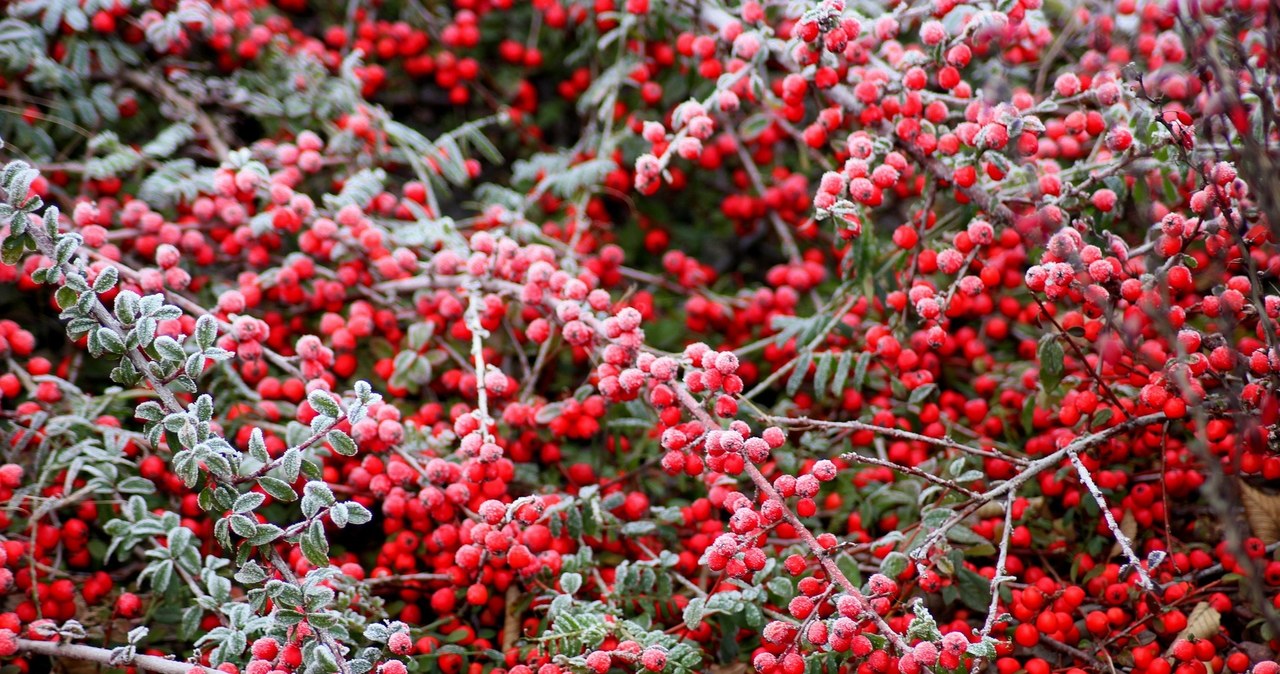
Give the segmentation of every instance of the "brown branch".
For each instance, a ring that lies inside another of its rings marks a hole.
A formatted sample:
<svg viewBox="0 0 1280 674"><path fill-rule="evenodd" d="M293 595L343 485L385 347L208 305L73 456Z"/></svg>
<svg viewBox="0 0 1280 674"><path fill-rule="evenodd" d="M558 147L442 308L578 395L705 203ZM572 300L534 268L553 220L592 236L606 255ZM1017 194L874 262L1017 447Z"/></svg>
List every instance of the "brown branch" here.
<svg viewBox="0 0 1280 674"><path fill-rule="evenodd" d="M164 674L222 674L218 671L199 665L163 657L137 654L130 661L117 661L113 659L111 649L82 645L20 638L16 640L19 652L50 657L92 662L112 668L120 668L127 665L140 670Z"/></svg>
<svg viewBox="0 0 1280 674"><path fill-rule="evenodd" d="M932 532L919 549L922 554L945 537L949 529L958 524L975 511L983 504L1016 492L1025 483L1044 471L1056 468L1073 454L1081 453L1114 437L1135 429L1166 421L1165 413L1161 412L1127 420L1116 425L1093 434L1080 437L1054 452L1030 463L1017 475L982 494Z"/></svg>
<svg viewBox="0 0 1280 674"><path fill-rule="evenodd" d="M352 670L344 655L342 646L328 632L321 630L315 630L315 635L321 645L328 649L335 659L339 674L352 674ZM272 564L289 584L300 585L297 576L274 547L269 547L267 553Z"/></svg>
<svg viewBox="0 0 1280 674"><path fill-rule="evenodd" d="M874 457L867 456L854 452L845 452L838 457L843 460L877 466L914 476L933 483L944 488L958 491L970 498L979 498L981 494L962 486L955 481L946 479L914 467L900 464Z"/></svg>
<svg viewBox="0 0 1280 674"><path fill-rule="evenodd" d="M845 429L855 431L866 431L902 440L921 442L982 457L1002 460L1024 466L1030 462L1021 458L963 444L946 437L936 438L896 428L855 421L831 421L814 419L807 417L789 417L765 416L760 418L764 423L800 428L822 428Z"/></svg>
<svg viewBox="0 0 1280 674"><path fill-rule="evenodd" d="M142 375L160 399L167 413L182 413L186 410L171 390L153 374L148 364L148 359L140 347L127 350L125 354L138 373ZM94 296L89 310L100 325L121 335L126 334L123 326L105 306L93 291L89 290ZM51 259L56 259L55 243L43 224L29 227L27 231L34 239L41 254ZM64 276L81 273L68 263L58 266Z"/></svg>
<svg viewBox="0 0 1280 674"><path fill-rule="evenodd" d="M516 607L519 602L519 590L517 584L513 583L508 587L504 600L505 606L502 636L502 652L508 652L514 647L520 636L520 615Z"/></svg>
<svg viewBox="0 0 1280 674"><path fill-rule="evenodd" d="M230 333L232 329L231 323L220 319L197 302L170 288L162 288L161 291L168 301L194 316L213 315L222 333ZM135 282L140 281L141 273L120 261L109 258L99 252L86 247L81 247L80 251L94 259L107 262L116 268L120 276ZM262 349L265 358L287 373L301 380L307 379L293 362L286 357L263 344Z"/></svg>

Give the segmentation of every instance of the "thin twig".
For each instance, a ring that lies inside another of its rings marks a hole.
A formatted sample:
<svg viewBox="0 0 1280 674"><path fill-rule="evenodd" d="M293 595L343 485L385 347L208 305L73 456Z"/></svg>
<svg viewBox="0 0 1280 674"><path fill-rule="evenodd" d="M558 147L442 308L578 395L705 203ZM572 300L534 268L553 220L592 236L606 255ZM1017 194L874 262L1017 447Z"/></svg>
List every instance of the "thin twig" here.
<svg viewBox="0 0 1280 674"><path fill-rule="evenodd" d="M76 660L95 663L112 668L117 668L127 665L140 670L164 674L222 674L217 670L211 669L198 664L183 662L172 659L155 656L136 654L128 662L115 660L111 649L75 644L19 638L16 641L19 652L45 656L53 658Z"/></svg>
<svg viewBox="0 0 1280 674"><path fill-rule="evenodd" d="M1132 548L1129 538L1122 530L1108 507L1104 496L1080 458L1077 451L1072 450L1067 453L1080 479L1094 498L1102 513L1109 528L1129 561L1129 565L1135 569L1139 577L1139 582L1143 588L1151 591L1154 587L1151 578Z"/></svg>

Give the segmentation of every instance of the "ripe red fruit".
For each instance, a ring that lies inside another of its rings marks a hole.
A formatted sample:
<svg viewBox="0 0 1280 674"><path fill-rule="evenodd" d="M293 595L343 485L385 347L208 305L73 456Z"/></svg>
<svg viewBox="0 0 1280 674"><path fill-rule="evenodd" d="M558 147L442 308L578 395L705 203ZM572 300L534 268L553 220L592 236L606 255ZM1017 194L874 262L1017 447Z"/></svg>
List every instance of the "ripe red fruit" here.
<svg viewBox="0 0 1280 674"><path fill-rule="evenodd" d="M388 648L394 653L400 655L407 655L412 651L414 643L407 632L396 632L391 635L387 641Z"/></svg>
<svg viewBox="0 0 1280 674"><path fill-rule="evenodd" d="M251 650L251 652L254 658L264 660L274 660L279 652L279 643L275 639L268 637L263 637L254 641Z"/></svg>
<svg viewBox="0 0 1280 674"><path fill-rule="evenodd" d="M603 651L596 650L590 653L586 658L586 666L597 674L605 674L611 666L611 659L609 655Z"/></svg>
<svg viewBox="0 0 1280 674"><path fill-rule="evenodd" d="M667 656L665 651L656 647L645 649L641 655L641 662L643 667L648 670L656 672L661 671L665 668L667 661Z"/></svg>
<svg viewBox="0 0 1280 674"><path fill-rule="evenodd" d="M116 31L116 22L115 17L108 12L104 11L96 12L91 20L91 25L94 31L101 33L111 33Z"/></svg>
<svg viewBox="0 0 1280 674"><path fill-rule="evenodd" d="M116 614L123 618L134 618L141 614L142 603L139 597L133 593L125 592L118 595L115 605L115 610Z"/></svg>
<svg viewBox="0 0 1280 674"><path fill-rule="evenodd" d="M9 463L0 465L0 487L11 489L21 486L24 470L20 465Z"/></svg>
<svg viewBox="0 0 1280 674"><path fill-rule="evenodd" d="M1016 628L1014 634L1014 641L1019 645L1028 648L1033 647L1039 643L1040 637L1040 632L1035 625L1028 623L1023 623Z"/></svg>
<svg viewBox="0 0 1280 674"><path fill-rule="evenodd" d="M914 227L910 225L901 225L893 232L893 243L904 250L911 250L918 244L918 235Z"/></svg>

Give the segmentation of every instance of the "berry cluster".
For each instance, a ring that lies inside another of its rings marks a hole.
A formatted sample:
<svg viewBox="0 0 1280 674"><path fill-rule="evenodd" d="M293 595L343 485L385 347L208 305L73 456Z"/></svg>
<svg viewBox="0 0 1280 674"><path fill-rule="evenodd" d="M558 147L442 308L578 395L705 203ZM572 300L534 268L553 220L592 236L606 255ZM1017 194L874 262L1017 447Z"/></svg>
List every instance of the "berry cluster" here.
<svg viewBox="0 0 1280 674"><path fill-rule="evenodd" d="M434 6L252 0L75 3L23 0L0 9L0 86L18 113L0 118L9 153L0 175L0 500L0 656L25 673L63 657L166 674L313 674L690 672L738 665L763 673L949 674L992 667L999 673L1276 674L1280 635L1280 443L1280 247L1273 150L1279 142L1274 8L1261 0L1191 4L1149 0L1057 7L1036 0L667 4L636 0L454 0Z"/></svg>

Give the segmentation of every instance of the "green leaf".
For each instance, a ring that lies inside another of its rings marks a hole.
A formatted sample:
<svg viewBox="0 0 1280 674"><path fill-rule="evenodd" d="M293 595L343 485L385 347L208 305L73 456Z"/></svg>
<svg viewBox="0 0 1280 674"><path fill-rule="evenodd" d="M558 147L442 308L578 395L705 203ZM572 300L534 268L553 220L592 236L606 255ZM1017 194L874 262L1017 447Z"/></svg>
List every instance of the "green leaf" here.
<svg viewBox="0 0 1280 674"><path fill-rule="evenodd" d="M921 600L917 600L913 606L914 617L909 624L905 637L909 640L921 639L931 641L941 640L941 635L937 627L936 622Z"/></svg>
<svg viewBox="0 0 1280 674"><path fill-rule="evenodd" d="M272 542L279 538L285 532L279 527L270 523L258 525L253 535L247 539L250 546L261 546Z"/></svg>
<svg viewBox="0 0 1280 674"><path fill-rule="evenodd" d="M921 529L927 533L931 533L940 527L954 515L954 511L947 508L934 508L922 514L921 521Z"/></svg>
<svg viewBox="0 0 1280 674"><path fill-rule="evenodd" d="M985 613L989 607L990 597L990 584L988 579L962 566L957 569L957 584L959 591L959 598L966 606L973 610Z"/></svg>
<svg viewBox="0 0 1280 674"><path fill-rule="evenodd" d="M445 641L450 644L458 642L468 638L473 633L469 630L463 629L458 629L452 631L445 635Z"/></svg>
<svg viewBox="0 0 1280 674"><path fill-rule="evenodd" d="M297 480L302 463L302 458L301 451L296 448L291 448L283 455L279 470L283 480L290 483Z"/></svg>
<svg viewBox="0 0 1280 674"><path fill-rule="evenodd" d="M339 614L332 612L322 612L320 613L310 613L308 616L308 622L315 628L326 631L330 630L338 624L339 620Z"/></svg>
<svg viewBox="0 0 1280 674"><path fill-rule="evenodd" d="M230 517L230 524L231 528L236 534L245 538L252 538L257 532L257 526L253 519L242 514L237 514Z"/></svg>
<svg viewBox="0 0 1280 674"><path fill-rule="evenodd" d="M297 495L292 486L280 479L268 476L258 478L258 485L268 494L273 498L279 501L286 502L291 502L297 499Z"/></svg>
<svg viewBox="0 0 1280 674"><path fill-rule="evenodd" d="M967 644L966 652L977 657L989 659L996 657L997 653L995 640L990 637L986 637L980 642ZM984 606L979 609L974 609L985 611L989 606Z"/></svg>
<svg viewBox="0 0 1280 674"><path fill-rule="evenodd" d="M1041 384L1046 392L1052 392L1061 380L1064 372L1064 352L1055 335L1049 335L1040 342L1037 355L1039 363Z"/></svg>
<svg viewBox="0 0 1280 674"><path fill-rule="evenodd" d="M362 505L353 501L349 501L344 503L348 520L351 524L360 525L370 522L372 518L372 513Z"/></svg>
<svg viewBox="0 0 1280 674"><path fill-rule="evenodd" d="M772 117L764 113L756 113L743 120L739 127L739 134L742 139L748 141L754 140L772 124Z"/></svg>
<svg viewBox="0 0 1280 674"><path fill-rule="evenodd" d="M125 353L125 345L123 340L118 333L111 329L106 327L101 327L96 332L98 341L104 350L110 353L119 355Z"/></svg>
<svg viewBox="0 0 1280 674"><path fill-rule="evenodd" d="M836 561L837 565L849 580L856 585L861 585L862 581L862 573L855 558L850 555L840 555Z"/></svg>
<svg viewBox="0 0 1280 674"><path fill-rule="evenodd" d="M174 339L166 335L156 338L152 344L158 354L163 360L170 361L181 362L185 360L186 354L181 345Z"/></svg>
<svg viewBox="0 0 1280 674"><path fill-rule="evenodd" d="M232 544L230 536L230 519L224 518L216 522L214 528L214 534L215 538L224 549L232 550Z"/></svg>
<svg viewBox="0 0 1280 674"><path fill-rule="evenodd" d="M235 574L235 579L239 582L246 585L255 585L261 583L267 579L267 572L255 560L250 560L245 562Z"/></svg>
<svg viewBox="0 0 1280 674"><path fill-rule="evenodd" d="M174 565L171 560L165 560L148 567L142 575L146 575L146 571L152 571L151 580L152 587L159 592L163 593L167 590L171 581L173 575Z"/></svg>
<svg viewBox="0 0 1280 674"><path fill-rule="evenodd" d="M321 481L309 481L304 487L304 494L302 504L302 509L304 517L310 518L315 516L321 508L331 506L336 502L332 491L328 485Z"/></svg>
<svg viewBox="0 0 1280 674"><path fill-rule="evenodd" d="M0 261L7 265L13 266L21 259L25 251L28 236L15 235L11 235L5 238L2 245L0 245ZM27 220L26 213L19 213L12 218L15 222L21 220Z"/></svg>
<svg viewBox="0 0 1280 674"><path fill-rule="evenodd" d="M155 492L156 486L149 480L139 476L131 476L126 478L116 485L116 490L121 493L128 494L151 494Z"/></svg>
<svg viewBox="0 0 1280 674"><path fill-rule="evenodd" d="M858 355L857 361L854 370L852 388L857 389L861 389L864 383L872 355L870 352L863 352Z"/></svg>
<svg viewBox="0 0 1280 674"><path fill-rule="evenodd" d="M816 395L820 398L825 397L828 383L836 358L834 354L828 353L824 353L817 356L817 367L815 372L813 388Z"/></svg>
<svg viewBox="0 0 1280 674"><path fill-rule="evenodd" d="M231 508L233 512L240 513L247 513L252 511L261 505L265 500L265 495L255 492L248 492L238 497Z"/></svg>
<svg viewBox="0 0 1280 674"><path fill-rule="evenodd" d="M134 324L138 317L140 306L140 297L134 292L127 290L123 290L117 294L114 303L114 312L117 318L122 323L127 326Z"/></svg>
<svg viewBox="0 0 1280 674"><path fill-rule="evenodd" d="M130 333L131 337L136 340L136 345L144 347L149 346L154 338L157 327L157 320L151 317L144 317L139 320L135 328Z"/></svg>
<svg viewBox="0 0 1280 674"><path fill-rule="evenodd" d="M325 533L323 522L319 519L315 519L309 526L300 541L304 556L313 564L320 567L324 567L330 565L328 556L329 546Z"/></svg>
<svg viewBox="0 0 1280 674"><path fill-rule="evenodd" d="M657 525L651 521L643 520L639 521L628 522L621 527L621 534L625 537L634 537L646 535L654 533L657 529Z"/></svg>
<svg viewBox="0 0 1280 674"><path fill-rule="evenodd" d="M338 418L342 415L340 408L329 393L320 389L315 389L308 396L308 401L313 409L317 412L331 418Z"/></svg>
<svg viewBox="0 0 1280 674"><path fill-rule="evenodd" d="M705 614L706 604L706 600L699 597L690 600L683 612L682 618L687 629L692 630L698 629L701 625Z"/></svg>
<svg viewBox="0 0 1280 674"><path fill-rule="evenodd" d="M854 360L854 354L850 351L846 351L841 353L838 359L831 385L831 392L834 396L838 397L842 396L849 372Z"/></svg>
<svg viewBox="0 0 1280 674"><path fill-rule="evenodd" d="M785 577L779 576L769 581L766 586L771 593L779 597L784 601L789 601L795 594L795 589L793 581Z"/></svg>
<svg viewBox="0 0 1280 674"><path fill-rule="evenodd" d="M300 623L302 619L302 614L295 610L282 608L277 610L273 617L276 622L285 627L291 627Z"/></svg>
<svg viewBox="0 0 1280 674"><path fill-rule="evenodd" d="M947 532L948 539L956 543L967 546L972 546L990 543L990 541L978 534L968 527L962 524L955 524Z"/></svg>
<svg viewBox="0 0 1280 674"><path fill-rule="evenodd" d="M74 272L65 276L65 284L77 293L83 293L88 292L92 289L83 275Z"/></svg>
<svg viewBox="0 0 1280 674"><path fill-rule="evenodd" d="M335 672L339 671L335 654L329 647L323 644L319 644L312 650L313 655L317 660L317 664L326 672Z"/></svg>
<svg viewBox="0 0 1280 674"><path fill-rule="evenodd" d="M204 371L205 356L203 353L197 352L188 355L183 365L183 372L187 377L196 378Z"/></svg>
<svg viewBox="0 0 1280 674"><path fill-rule="evenodd" d="M196 324L195 335L197 344L202 351L213 346L216 340L217 328L217 321L212 315L206 314L198 318Z"/></svg>
<svg viewBox="0 0 1280 674"><path fill-rule="evenodd" d="M345 528L348 522L347 515L348 511L345 503L340 503L330 507L328 512L330 519L334 525L340 528Z"/></svg>
<svg viewBox="0 0 1280 674"><path fill-rule="evenodd" d="M907 567L909 560L905 554L897 551L891 551L881 562L880 568L882 573L892 579L896 579Z"/></svg>
<svg viewBox="0 0 1280 674"><path fill-rule="evenodd" d="M77 340L96 329L98 325L95 319L84 317L71 319L67 326L67 333L70 338Z"/></svg>
<svg viewBox="0 0 1280 674"><path fill-rule="evenodd" d="M392 632L385 623L375 622L366 625L363 632L365 638L369 640L384 643L390 638Z"/></svg>
<svg viewBox="0 0 1280 674"><path fill-rule="evenodd" d="M410 325L407 332L408 346L411 351L416 352L421 350L431 338L434 332L435 324L429 321L421 321Z"/></svg>
<svg viewBox="0 0 1280 674"><path fill-rule="evenodd" d="M68 264L82 241L79 236L67 234L59 237L55 246L54 257L56 264L60 266Z"/></svg>
<svg viewBox="0 0 1280 674"><path fill-rule="evenodd" d="M812 351L806 351L797 358L796 364L786 384L786 394L791 397L798 391L808 373L809 368L812 362L814 355Z"/></svg>
<svg viewBox="0 0 1280 674"><path fill-rule="evenodd" d="M574 573L564 573L560 579L560 585L565 594L572 595L576 593L580 588L582 583L582 578L580 574Z"/></svg>
<svg viewBox="0 0 1280 674"><path fill-rule="evenodd" d="M354 440L348 435L342 431L334 430L327 433L327 438L330 444L338 454L346 456L353 456L358 452L358 448Z"/></svg>
<svg viewBox="0 0 1280 674"><path fill-rule="evenodd" d="M189 607L183 611L180 623L179 631L181 636L188 639L192 638L198 633L200 622L204 615L204 611L199 605L195 605Z"/></svg>
<svg viewBox="0 0 1280 674"><path fill-rule="evenodd" d="M926 383L911 391L908 399L908 403L913 405L918 404L929 398L937 389L937 385L932 383Z"/></svg>
<svg viewBox="0 0 1280 674"><path fill-rule="evenodd" d="M70 287L66 285L58 288L55 294L55 299L58 305L62 309L67 309L75 305L78 300L78 294Z"/></svg>

